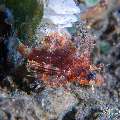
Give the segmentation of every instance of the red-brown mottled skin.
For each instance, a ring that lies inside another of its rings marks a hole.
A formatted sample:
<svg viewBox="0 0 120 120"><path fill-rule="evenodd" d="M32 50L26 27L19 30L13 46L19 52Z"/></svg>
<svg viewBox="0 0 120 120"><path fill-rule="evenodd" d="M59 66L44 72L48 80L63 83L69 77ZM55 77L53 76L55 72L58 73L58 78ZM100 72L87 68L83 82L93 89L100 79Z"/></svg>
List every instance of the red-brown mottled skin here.
<svg viewBox="0 0 120 120"><path fill-rule="evenodd" d="M32 70L36 71L38 79L43 80L46 84L50 85L54 85L59 86L66 84L68 82L78 82L83 85L89 85L90 80L88 79L88 75L91 71L90 68L91 64L90 57L89 53L84 53L80 55L82 56L77 56L76 51L77 53L77 50L73 43L71 41L64 37L55 33L50 36L46 36L44 40L43 39L42 47L40 48L33 48L31 52L28 56L28 60L29 60L28 64L28 68L29 68ZM100 81L98 77L95 81L97 85L101 84L101 79Z"/></svg>

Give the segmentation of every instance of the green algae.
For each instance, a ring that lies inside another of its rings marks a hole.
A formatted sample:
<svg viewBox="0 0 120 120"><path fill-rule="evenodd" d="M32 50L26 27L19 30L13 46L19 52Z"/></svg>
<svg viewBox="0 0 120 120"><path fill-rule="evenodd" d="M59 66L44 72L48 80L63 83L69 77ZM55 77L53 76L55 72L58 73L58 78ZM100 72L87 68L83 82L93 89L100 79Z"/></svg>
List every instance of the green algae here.
<svg viewBox="0 0 120 120"><path fill-rule="evenodd" d="M14 16L15 23L15 27L17 30L19 38L24 41L24 40L28 39L26 40L31 41L34 34L34 31L36 27L40 22L43 14L43 6L38 3L37 0L21 0L23 1L19 0L6 0L5 3L6 7L8 7L12 12Z"/></svg>
<svg viewBox="0 0 120 120"><path fill-rule="evenodd" d="M106 41L102 41L100 44L100 52L103 54L108 54L109 50L111 49L111 45L107 42Z"/></svg>
<svg viewBox="0 0 120 120"><path fill-rule="evenodd" d="M91 7L92 6L93 6L99 3L100 0L85 0L86 5Z"/></svg>

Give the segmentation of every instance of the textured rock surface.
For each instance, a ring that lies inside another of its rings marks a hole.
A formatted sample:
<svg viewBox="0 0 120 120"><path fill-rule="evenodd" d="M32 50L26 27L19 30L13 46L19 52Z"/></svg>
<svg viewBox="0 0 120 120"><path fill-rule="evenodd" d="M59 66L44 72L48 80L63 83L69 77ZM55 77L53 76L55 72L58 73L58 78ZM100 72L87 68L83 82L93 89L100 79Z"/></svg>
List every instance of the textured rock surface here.
<svg viewBox="0 0 120 120"><path fill-rule="evenodd" d="M62 117L66 111L67 111L76 105L78 101L77 100L72 94L67 92L63 91L63 89L53 90L55 89L47 89L40 94L41 95L34 96L30 96L26 95L23 93L22 92L18 93L19 92L14 93L14 96L7 95L3 92L0 97L0 116L1 120L19 120L17 119L24 120L43 120L58 119L60 115Z"/></svg>

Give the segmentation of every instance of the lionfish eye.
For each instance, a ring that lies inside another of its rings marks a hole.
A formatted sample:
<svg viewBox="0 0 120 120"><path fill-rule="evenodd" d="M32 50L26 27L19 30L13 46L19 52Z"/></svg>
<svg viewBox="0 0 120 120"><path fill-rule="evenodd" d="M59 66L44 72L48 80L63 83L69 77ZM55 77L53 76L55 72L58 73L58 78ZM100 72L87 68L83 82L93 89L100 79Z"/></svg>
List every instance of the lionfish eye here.
<svg viewBox="0 0 120 120"><path fill-rule="evenodd" d="M89 81L90 80L96 79L96 72L92 72L88 73L87 77Z"/></svg>

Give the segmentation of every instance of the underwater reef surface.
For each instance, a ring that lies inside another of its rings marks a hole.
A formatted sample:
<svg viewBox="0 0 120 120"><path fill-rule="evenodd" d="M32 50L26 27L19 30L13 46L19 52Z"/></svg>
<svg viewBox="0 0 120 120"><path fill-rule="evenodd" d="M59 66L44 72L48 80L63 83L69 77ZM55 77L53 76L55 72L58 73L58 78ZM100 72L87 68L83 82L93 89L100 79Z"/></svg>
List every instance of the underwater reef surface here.
<svg viewBox="0 0 120 120"><path fill-rule="evenodd" d="M7 72L0 64L0 120L120 120L120 10L120 1L112 0L105 0L106 3L99 4L100 0L95 0L95 2L88 0L76 0L76 2L79 6L84 12L80 13L81 17L85 23L91 34L96 36L96 44L93 49L92 46L94 44L89 44L90 49L88 50L92 51L92 61L96 66L102 63L103 65L100 70L98 68L97 72L104 78L104 82L100 86L80 84L75 82L71 82L63 86L55 88L47 85L42 80L38 80L36 72L30 71L26 68L27 64L27 58L23 58L18 52L16 55L16 48L11 50L10 55L12 54L15 56L11 59L18 57L16 61L19 62L14 65L16 66L9 66ZM74 24L72 28L67 28L67 33L69 32L72 37L73 41L76 40L76 47L80 47L81 52L84 52L84 50L88 44L84 44L84 39L82 39L86 33L80 29L75 28L84 27L78 24ZM16 4L9 0L6 5L10 10L13 9L14 21L20 16L20 24L23 22L21 17L24 14L19 15L14 9L15 8L23 7L21 8L27 8L28 3ZM13 46L18 46L20 37L15 35L13 41L12 39ZM93 15L94 8L96 10L99 12ZM78 40L78 36L81 37L82 42ZM37 31L39 26L39 22L38 21L38 27L36 27ZM115 7L112 3L116 2ZM22 40L26 43L25 39ZM30 15L29 9L27 9ZM100 11L105 11L103 12L100 13ZM33 2L32 0L30 1L28 2ZM95 15L99 13L98 16ZM86 14L88 14L86 19ZM101 76L97 77L100 78ZM18 11L19 14L19 8ZM14 63L16 62L12 61ZM17 64L20 63L20 65Z"/></svg>

